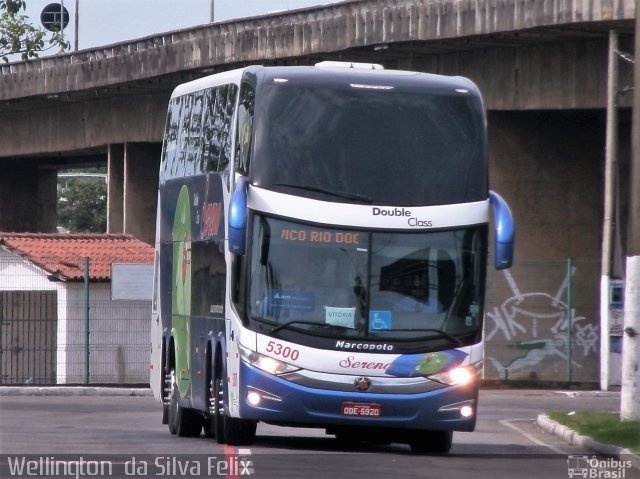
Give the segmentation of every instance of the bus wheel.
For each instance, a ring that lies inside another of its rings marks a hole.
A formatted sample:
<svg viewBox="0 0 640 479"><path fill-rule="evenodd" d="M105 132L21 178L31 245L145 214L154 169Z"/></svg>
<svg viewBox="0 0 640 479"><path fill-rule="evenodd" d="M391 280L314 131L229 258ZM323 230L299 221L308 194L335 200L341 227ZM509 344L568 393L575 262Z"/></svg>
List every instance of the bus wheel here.
<svg viewBox="0 0 640 479"><path fill-rule="evenodd" d="M169 424L169 405L172 388L172 378L171 374L164 374L163 386L162 403L162 424Z"/></svg>
<svg viewBox="0 0 640 479"><path fill-rule="evenodd" d="M175 373L172 371L172 387L168 415L168 424L169 430L172 434L176 434L181 437L195 437L199 436L203 426L202 416L197 411L179 406L180 396L175 379Z"/></svg>
<svg viewBox="0 0 640 479"><path fill-rule="evenodd" d="M168 428L171 434L176 434L176 425L177 403L175 396L175 392L177 391L175 387L175 371L171 370L169 374L166 375L168 379L167 379L166 383L167 389L167 403L166 407L167 413L167 422ZM163 406L163 420L164 418L164 410L165 406Z"/></svg>
<svg viewBox="0 0 640 479"><path fill-rule="evenodd" d="M452 445L453 431L416 431L410 441L410 445L412 452L417 454L440 453L448 453Z"/></svg>
<svg viewBox="0 0 640 479"><path fill-rule="evenodd" d="M255 441L257 424L256 422L243 419L229 417L225 411L224 402L224 381L221 376L220 378L216 378L214 390L215 408L215 426L217 442L232 445L250 445Z"/></svg>
<svg viewBox="0 0 640 479"><path fill-rule="evenodd" d="M206 437L212 438L218 436L217 425L218 424L217 417L217 412L216 389L213 377L209 375L208 387L206 396L208 408L208 413L205 419L204 426L204 432Z"/></svg>

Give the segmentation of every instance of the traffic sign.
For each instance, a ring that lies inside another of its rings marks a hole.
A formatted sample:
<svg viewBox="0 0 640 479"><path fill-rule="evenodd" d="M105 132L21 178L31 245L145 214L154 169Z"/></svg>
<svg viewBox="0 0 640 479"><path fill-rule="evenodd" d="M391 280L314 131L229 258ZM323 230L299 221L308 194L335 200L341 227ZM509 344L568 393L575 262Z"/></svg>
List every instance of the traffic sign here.
<svg viewBox="0 0 640 479"><path fill-rule="evenodd" d="M61 3L51 3L44 7L40 17L42 25L48 30L56 32L61 30L60 26L62 22L62 30L69 24L69 12Z"/></svg>

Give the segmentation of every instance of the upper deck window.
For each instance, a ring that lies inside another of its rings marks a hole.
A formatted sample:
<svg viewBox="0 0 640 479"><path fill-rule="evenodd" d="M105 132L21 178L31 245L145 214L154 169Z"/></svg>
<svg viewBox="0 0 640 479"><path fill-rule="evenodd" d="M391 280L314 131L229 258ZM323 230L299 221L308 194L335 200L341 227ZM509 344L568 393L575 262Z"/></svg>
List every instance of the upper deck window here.
<svg viewBox="0 0 640 479"><path fill-rule="evenodd" d="M257 93L255 119L255 140L251 177L254 184L271 189L299 194L325 200L401 205L431 205L485 200L487 196L487 178L484 108L479 97L453 88L447 91L395 85L391 87L380 78L374 85L386 85L390 88L363 88L360 80L355 87L348 82L343 85L318 85L299 84L294 81L265 83Z"/></svg>
<svg viewBox="0 0 640 479"><path fill-rule="evenodd" d="M175 97L170 100L165 128L162 163L160 171L162 180L211 172L224 172L228 170L232 155L232 130L238 87L232 83L202 90Z"/></svg>

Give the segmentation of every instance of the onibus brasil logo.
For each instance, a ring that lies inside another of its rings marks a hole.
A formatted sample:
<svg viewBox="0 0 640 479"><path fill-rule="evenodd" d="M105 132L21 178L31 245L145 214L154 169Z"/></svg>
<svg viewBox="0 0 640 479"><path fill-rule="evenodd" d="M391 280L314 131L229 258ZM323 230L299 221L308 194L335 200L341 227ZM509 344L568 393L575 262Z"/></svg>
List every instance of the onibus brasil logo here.
<svg viewBox="0 0 640 479"><path fill-rule="evenodd" d="M598 458L597 456L577 455L569 455L567 459L568 473L569 478L579 477L586 478L609 479L622 479L626 478L626 471L633 467L631 460L624 460L613 458Z"/></svg>

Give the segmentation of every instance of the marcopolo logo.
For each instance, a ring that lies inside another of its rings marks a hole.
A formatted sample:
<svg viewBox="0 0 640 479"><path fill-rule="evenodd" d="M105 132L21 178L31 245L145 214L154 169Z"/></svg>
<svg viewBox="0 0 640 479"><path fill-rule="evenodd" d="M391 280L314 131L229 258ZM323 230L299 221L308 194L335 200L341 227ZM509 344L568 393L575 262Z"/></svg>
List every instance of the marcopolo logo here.
<svg viewBox="0 0 640 479"><path fill-rule="evenodd" d="M394 217L407 218L407 223L409 227L429 228L433 226L432 220L425 220L414 217L411 210L404 208L392 207L388 208L376 207L372 207L372 215L375 217L379 216L384 217Z"/></svg>

